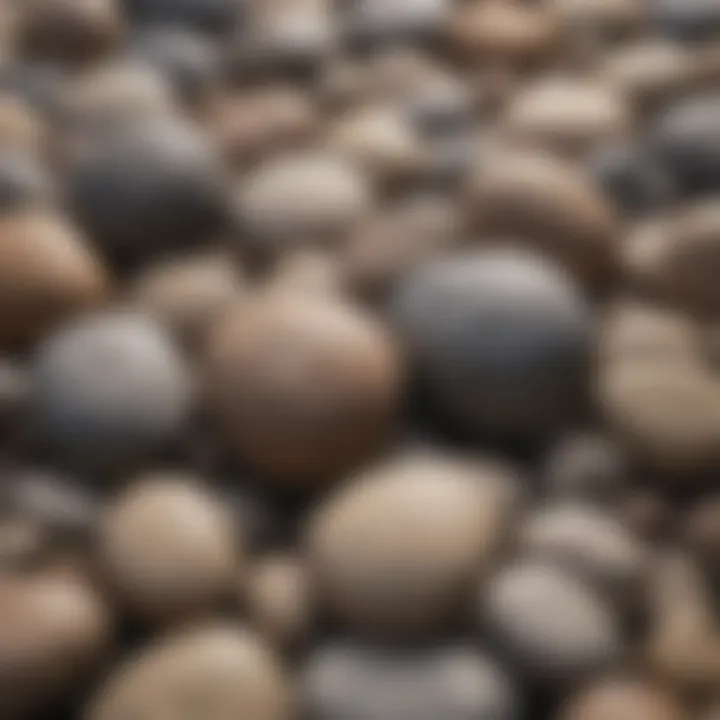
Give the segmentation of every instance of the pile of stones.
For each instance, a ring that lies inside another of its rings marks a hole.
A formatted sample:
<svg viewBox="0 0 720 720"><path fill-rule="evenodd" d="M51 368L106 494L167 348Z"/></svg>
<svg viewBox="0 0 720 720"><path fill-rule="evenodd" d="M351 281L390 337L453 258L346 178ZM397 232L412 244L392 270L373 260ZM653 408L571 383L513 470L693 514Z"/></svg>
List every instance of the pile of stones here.
<svg viewBox="0 0 720 720"><path fill-rule="evenodd" d="M720 3L716 0L0 0L0 719L15 720L720 720Z"/></svg>

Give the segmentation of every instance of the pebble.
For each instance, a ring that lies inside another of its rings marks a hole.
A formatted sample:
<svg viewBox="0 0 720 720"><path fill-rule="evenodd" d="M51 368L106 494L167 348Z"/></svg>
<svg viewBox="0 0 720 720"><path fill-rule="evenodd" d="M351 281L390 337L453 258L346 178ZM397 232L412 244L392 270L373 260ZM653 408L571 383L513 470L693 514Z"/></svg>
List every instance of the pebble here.
<svg viewBox="0 0 720 720"><path fill-rule="evenodd" d="M241 72L256 68L260 74L277 71L281 74L302 74L303 70L315 71L319 66L333 56L338 40L337 14L332 12L332 6L329 0L246 0L247 11L239 41L239 56L237 60Z"/></svg>
<svg viewBox="0 0 720 720"><path fill-rule="evenodd" d="M162 716L191 720L212 717L218 720L290 720L290 690L278 662L271 651L248 630L229 621L216 621L195 627L179 630L150 644L116 668L90 701L85 713L90 720L119 720L130 714L142 718Z"/></svg>
<svg viewBox="0 0 720 720"><path fill-rule="evenodd" d="M212 329L206 365L211 405L229 441L231 451L263 474L290 488L327 481L373 455L390 438L401 398L403 370L397 347L381 325L340 300L291 291L262 293L241 303Z"/></svg>
<svg viewBox="0 0 720 720"><path fill-rule="evenodd" d="M559 155L578 156L586 155L606 142L625 137L630 131L633 121L631 106L622 95L603 83L591 83L584 79L573 79L560 76L547 78L532 84L517 93L510 101L503 119L504 127L516 141L528 143L551 150Z"/></svg>
<svg viewBox="0 0 720 720"><path fill-rule="evenodd" d="M320 123L319 115L309 96L289 86L278 85L231 95L224 95L218 99L215 106L210 110L208 123L214 138L224 158L235 167L242 168L249 167L273 154L280 154L301 146L315 135Z"/></svg>
<svg viewBox="0 0 720 720"><path fill-rule="evenodd" d="M566 422L577 407L579 389L582 385L592 328L590 315L574 284L559 269L529 251L508 248L460 253L427 266L408 276L401 284L393 302L393 318L422 385L437 407L476 436L534 436L551 432Z"/></svg>
<svg viewBox="0 0 720 720"><path fill-rule="evenodd" d="M512 681L494 660L468 645L432 646L418 650L374 645L350 640L340 640L322 645L311 653L302 679L302 698L307 717L313 720L332 720L339 717L367 720L390 717L394 720L433 720L440 717L450 720L463 720L467 718L494 718L498 720L514 720L520 716L520 701Z"/></svg>
<svg viewBox="0 0 720 720"><path fill-rule="evenodd" d="M250 235L251 240L267 252L278 252L288 247L312 243L338 241L372 206L372 189L367 176L352 164L336 154L304 151L291 153L268 160L240 181L235 194L235 213L239 227Z"/></svg>
<svg viewBox="0 0 720 720"><path fill-rule="evenodd" d="M382 637L416 637L433 633L466 605L472 583L477 575L488 571L500 549L518 500L516 480L506 469L471 459L447 457L421 452L389 460L367 471L329 497L310 521L307 538L310 567L320 602L352 629Z"/></svg>
<svg viewBox="0 0 720 720"><path fill-rule="evenodd" d="M65 699L69 691L77 691L96 671L99 663L105 660L112 643L113 630L110 610L85 580L65 574L42 573L26 575L4 574L0 577L0 656L2 667L0 674L0 709L4 717L17 718L52 710L54 704Z"/></svg>
<svg viewBox="0 0 720 720"><path fill-rule="evenodd" d="M629 677L619 677L600 680L578 694L569 701L559 716L564 720L684 720L688 715L678 699L664 688L642 680Z"/></svg>
<svg viewBox="0 0 720 720"><path fill-rule="evenodd" d="M488 0L484 2L459 3L450 17L448 30L449 42L454 52L468 65L479 67L484 63L521 70L541 61L552 52L557 38L557 27L551 15L540 4L509 3L502 0Z"/></svg>
<svg viewBox="0 0 720 720"><path fill-rule="evenodd" d="M365 170L370 176L390 185L398 185L411 182L422 172L424 162L422 143L409 121L404 119L402 115L390 108L380 107L365 107L342 118L329 131L330 136L328 142L331 149Z"/></svg>
<svg viewBox="0 0 720 720"><path fill-rule="evenodd" d="M69 189L73 205L84 228L110 257L115 256L126 262L134 262L166 252L168 248L192 248L210 241L222 226L226 209L222 170L207 139L188 124L156 118L116 133L107 132L96 138L76 160L70 172Z"/></svg>
<svg viewBox="0 0 720 720"><path fill-rule="evenodd" d="M567 572L539 562L524 561L514 566L508 566L495 577L480 600L480 618L486 630L512 660L513 664L529 678L542 683L566 685L608 669L619 661L622 651L622 640L617 617L601 596Z"/></svg>
<svg viewBox="0 0 720 720"><path fill-rule="evenodd" d="M111 311L79 320L64 327L45 341L39 351L33 372L33 414L41 436L54 453L66 462L116 473L126 466L145 461L152 457L179 432L186 419L191 398L191 381L186 366L161 328L147 318L122 311Z"/></svg>
<svg viewBox="0 0 720 720"><path fill-rule="evenodd" d="M638 602L646 580L646 572L650 559L647 549L609 512L595 509L589 504L576 501L555 502L532 512L525 518L518 531L520 552L526 556L556 564L574 573L618 601L618 606L627 607Z"/></svg>
<svg viewBox="0 0 720 720"><path fill-rule="evenodd" d="M613 278L617 261L619 231L615 210L600 190L593 185L588 176L569 163L546 153L502 150L489 152L485 163L476 170L468 183L467 202L474 226L482 236L518 239L562 264L585 286L595 290L606 286Z"/></svg>
<svg viewBox="0 0 720 720"><path fill-rule="evenodd" d="M139 477L110 505L100 521L98 549L110 582L122 605L134 616L147 623L165 625L193 620L213 612L233 590L236 573L243 570L241 539L233 526L231 515L219 501L204 489L201 479L179 473L160 473Z"/></svg>
<svg viewBox="0 0 720 720"><path fill-rule="evenodd" d="M17 211L0 216L0 340L4 350L33 347L49 333L68 321L103 305L109 298L109 280L105 267L92 251L84 236L63 217L41 210Z"/></svg>

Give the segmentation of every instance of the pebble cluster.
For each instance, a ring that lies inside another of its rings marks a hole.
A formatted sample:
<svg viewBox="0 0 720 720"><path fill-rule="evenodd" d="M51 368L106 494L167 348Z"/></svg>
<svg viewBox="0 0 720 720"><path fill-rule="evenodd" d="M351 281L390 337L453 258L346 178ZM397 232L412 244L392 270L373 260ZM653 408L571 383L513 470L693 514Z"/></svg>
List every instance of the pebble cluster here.
<svg viewBox="0 0 720 720"><path fill-rule="evenodd" d="M720 716L720 4L719 0L0 0L0 719L5 720L718 720Z"/></svg>

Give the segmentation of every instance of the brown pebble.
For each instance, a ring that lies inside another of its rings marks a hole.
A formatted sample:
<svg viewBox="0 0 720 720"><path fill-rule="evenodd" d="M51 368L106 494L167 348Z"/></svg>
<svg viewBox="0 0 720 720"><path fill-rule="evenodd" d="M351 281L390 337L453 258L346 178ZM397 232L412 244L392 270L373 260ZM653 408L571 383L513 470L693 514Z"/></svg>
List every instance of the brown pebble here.
<svg viewBox="0 0 720 720"><path fill-rule="evenodd" d="M557 29L550 15L538 4L507 2L503 0L489 0L477 2L458 3L449 23L449 40L454 51L469 64L480 66L487 63L522 68L534 65L551 51L557 39L556 35Z"/></svg>
<svg viewBox="0 0 720 720"><path fill-rule="evenodd" d="M139 654L120 665L91 699L86 711L88 720L125 720L129 717L150 717L181 718L188 720L290 720L290 691L276 660L265 645L247 630L234 624L217 622L211 625L196 627L166 637L144 648Z"/></svg>
<svg viewBox="0 0 720 720"><path fill-rule="evenodd" d="M150 267L140 275L136 282L132 295L134 300L141 309L154 316L178 338L189 347L197 347L205 337L209 327L223 312L231 307L241 294L243 285L238 271L230 257L219 253L210 253L165 261Z"/></svg>
<svg viewBox="0 0 720 720"><path fill-rule="evenodd" d="M486 236L517 239L528 243L565 265L575 276L592 288L603 287L613 275L617 258L619 234L613 209L585 175L571 165L549 155L525 152L501 151L491 154L471 178L467 194L468 207L477 230Z"/></svg>
<svg viewBox="0 0 720 720"><path fill-rule="evenodd" d="M510 101L504 117L505 129L514 139L547 149L557 154L573 157L583 157L610 141L618 139L628 134L632 126L632 108L622 95L605 84L585 78L551 77L534 82L519 92Z"/></svg>
<svg viewBox="0 0 720 720"><path fill-rule="evenodd" d="M61 217L39 212L21 212L0 219L0 334L0 343L5 349L33 344L64 321L101 305L108 297L108 280L104 269L76 229Z"/></svg>
<svg viewBox="0 0 720 720"><path fill-rule="evenodd" d="M0 712L4 718L24 717L33 712L52 709L57 702L76 690L98 667L98 663L103 660L112 636L112 620L103 602L83 580L71 574L5 575L0 576Z"/></svg>
<svg viewBox="0 0 720 720"><path fill-rule="evenodd" d="M398 410L403 374L396 348L384 329L359 311L330 298L295 292L269 292L245 301L214 329L210 339L207 367L211 403L235 454L262 473L290 486L325 481L367 459L387 440Z"/></svg>
<svg viewBox="0 0 720 720"><path fill-rule="evenodd" d="M378 181L393 185L401 184L416 178L423 166L423 147L411 124L396 111L387 107L364 107L341 118L330 130L329 146L335 151L363 168Z"/></svg>
<svg viewBox="0 0 720 720"><path fill-rule="evenodd" d="M231 516L220 502L205 490L197 478L180 474L159 474L140 477L109 507L100 525L99 551L111 583L125 607L135 616L150 623L165 625L194 618L215 609L219 601L231 595L237 573L242 567L243 557L241 541L233 526Z"/></svg>
<svg viewBox="0 0 720 720"><path fill-rule="evenodd" d="M77 142L82 142L88 129L100 129L150 117L166 116L175 109L171 87L164 77L137 62L118 60L100 64L73 78L68 84L60 101L61 108L70 132L79 135Z"/></svg>
<svg viewBox="0 0 720 720"><path fill-rule="evenodd" d="M471 601L473 579L489 570L504 539L518 499L516 481L505 469L479 461L445 457L423 451L400 456L365 472L331 495L310 520L308 535L310 566L320 603L351 628L384 637L423 634L437 629Z"/></svg>
<svg viewBox="0 0 720 720"><path fill-rule="evenodd" d="M259 632L276 647L282 650L294 648L307 639L310 633L312 606L308 573L303 561L299 557L277 555L265 558L259 561L251 572L247 582L247 601L250 620Z"/></svg>
<svg viewBox="0 0 720 720"><path fill-rule="evenodd" d="M112 50L119 43L124 30L122 17L116 0L28 0L22 9L18 30L21 51L28 57L44 61L75 64L95 61Z"/></svg>
<svg viewBox="0 0 720 720"><path fill-rule="evenodd" d="M701 475L720 460L720 386L715 378L702 368L686 364L666 363L656 364L650 362L628 365L620 364L600 379L599 398L602 412L613 434L633 458L649 469L662 472L685 482L695 474Z"/></svg>
<svg viewBox="0 0 720 720"><path fill-rule="evenodd" d="M308 96L290 87L272 86L234 95L222 97L210 112L209 127L225 158L237 168L246 167L271 154L285 151L300 146L314 135L320 122L316 109Z"/></svg>
<svg viewBox="0 0 720 720"><path fill-rule="evenodd" d="M678 699L664 688L638 679L619 677L599 680L572 696L559 713L559 720L684 720L688 717Z"/></svg>

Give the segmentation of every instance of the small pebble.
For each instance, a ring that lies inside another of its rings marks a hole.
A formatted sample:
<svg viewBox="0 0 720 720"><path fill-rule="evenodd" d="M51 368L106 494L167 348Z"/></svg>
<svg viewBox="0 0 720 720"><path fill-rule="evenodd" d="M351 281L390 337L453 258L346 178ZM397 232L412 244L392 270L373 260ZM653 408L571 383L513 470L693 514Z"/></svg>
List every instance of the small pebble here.
<svg viewBox="0 0 720 720"><path fill-rule="evenodd" d="M139 477L112 503L103 516L99 530L99 552L111 584L124 607L134 616L148 623L165 625L195 619L215 610L223 599L229 597L233 587L236 573L244 569L240 540L233 526L231 516L219 501L204 489L199 479L181 474L156 474Z"/></svg>

